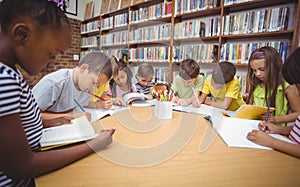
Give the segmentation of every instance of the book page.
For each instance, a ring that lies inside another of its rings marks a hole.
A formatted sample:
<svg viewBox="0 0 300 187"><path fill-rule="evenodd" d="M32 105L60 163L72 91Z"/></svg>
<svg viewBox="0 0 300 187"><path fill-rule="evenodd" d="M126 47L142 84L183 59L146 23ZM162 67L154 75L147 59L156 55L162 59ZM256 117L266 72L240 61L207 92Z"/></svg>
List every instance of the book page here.
<svg viewBox="0 0 300 187"><path fill-rule="evenodd" d="M203 104L200 104L202 105L198 108L191 106L193 105L186 106L182 106L176 105L178 106L173 106L173 110L178 111L190 113L192 113L206 115L212 115L212 112L215 108L214 107Z"/></svg>
<svg viewBox="0 0 300 187"><path fill-rule="evenodd" d="M125 107L114 105L113 104L112 108L107 110L99 108L100 109L86 108L85 107L85 111L91 113L91 123L103 118L104 117L110 115L114 115L114 114L125 110L129 110L129 108L127 107Z"/></svg>
<svg viewBox="0 0 300 187"><path fill-rule="evenodd" d="M123 98L126 105L130 104L132 102L130 101L137 100L144 100L148 97L144 94L142 93L129 93L125 95L124 94Z"/></svg>
<svg viewBox="0 0 300 187"><path fill-rule="evenodd" d="M145 107L154 106L156 101L156 99L151 99L153 100L138 100L132 101L132 106Z"/></svg>
<svg viewBox="0 0 300 187"><path fill-rule="evenodd" d="M223 121L221 126L217 129L216 130L225 143L230 147L251 148L264 149L268 149L270 150L271 148L263 146L256 144L251 141L247 139L247 134L253 130L259 130L258 128L259 120L249 120L245 119L233 118L223 117ZM272 135L273 137L288 142L293 143L292 141L285 137L281 135L277 134Z"/></svg>
<svg viewBox="0 0 300 187"><path fill-rule="evenodd" d="M87 116L81 116L81 117L74 119L73 124L69 124L53 127L43 129L43 132L42 137L40 141L41 147L51 146L53 145L60 144L64 144L77 142L90 139L96 137L97 135L86 117Z"/></svg>

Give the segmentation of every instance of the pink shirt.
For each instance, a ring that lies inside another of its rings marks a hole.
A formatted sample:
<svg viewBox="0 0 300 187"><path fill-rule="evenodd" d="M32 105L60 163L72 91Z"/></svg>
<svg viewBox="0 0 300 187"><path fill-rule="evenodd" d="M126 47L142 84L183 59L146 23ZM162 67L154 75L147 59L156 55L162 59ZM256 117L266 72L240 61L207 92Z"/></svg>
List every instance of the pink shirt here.
<svg viewBox="0 0 300 187"><path fill-rule="evenodd" d="M131 90L124 91L120 89L120 88L117 84L116 87L116 97L122 98L125 94L133 92L137 92L136 86L133 84L131 88ZM112 95L112 93L111 89L110 89L107 94L110 95Z"/></svg>
<svg viewBox="0 0 300 187"><path fill-rule="evenodd" d="M300 115L299 115L295 122L293 127L289 135L290 140L291 139L295 142L299 144L300 144Z"/></svg>

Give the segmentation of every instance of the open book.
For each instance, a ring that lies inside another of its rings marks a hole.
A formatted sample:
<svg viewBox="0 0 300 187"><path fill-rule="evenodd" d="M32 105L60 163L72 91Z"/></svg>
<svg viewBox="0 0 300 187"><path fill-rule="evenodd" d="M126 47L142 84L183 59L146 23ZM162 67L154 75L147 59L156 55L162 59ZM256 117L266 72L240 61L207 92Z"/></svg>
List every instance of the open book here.
<svg viewBox="0 0 300 187"><path fill-rule="evenodd" d="M43 129L43 133L40 141L41 149L42 150L46 150L52 148L83 141L89 140L97 136L97 135L94 130L94 129L86 117L87 116L82 116L73 120L73 124L69 124L58 126Z"/></svg>
<svg viewBox="0 0 300 187"><path fill-rule="evenodd" d="M124 95L123 98L126 105L130 104L132 101L137 100L146 100L148 98L147 95L146 95L142 93L128 93Z"/></svg>
<svg viewBox="0 0 300 187"><path fill-rule="evenodd" d="M110 116L122 111L126 110L130 110L129 109L128 107L124 107L113 105L111 109L102 109L98 108L100 109L85 108L85 111L91 113L91 122L93 122L103 118L107 116Z"/></svg>
<svg viewBox="0 0 300 187"><path fill-rule="evenodd" d="M240 107L237 111L224 111L224 113L223 114L228 117L242 118L247 119L257 119L262 115L266 113L267 113L268 108L266 107L251 105L245 104L241 106ZM270 111L271 112L275 111L275 108L271 106Z"/></svg>
<svg viewBox="0 0 300 187"><path fill-rule="evenodd" d="M267 149L271 149L271 148L263 146L256 144L251 141L247 139L247 134L253 130L258 130L258 126L259 120L249 120L245 119L233 118L223 117L223 121L222 121L221 125L215 124L213 125L215 129L220 136L226 144L230 147L250 148ZM278 134L269 134L273 137L290 143L295 143L286 137Z"/></svg>

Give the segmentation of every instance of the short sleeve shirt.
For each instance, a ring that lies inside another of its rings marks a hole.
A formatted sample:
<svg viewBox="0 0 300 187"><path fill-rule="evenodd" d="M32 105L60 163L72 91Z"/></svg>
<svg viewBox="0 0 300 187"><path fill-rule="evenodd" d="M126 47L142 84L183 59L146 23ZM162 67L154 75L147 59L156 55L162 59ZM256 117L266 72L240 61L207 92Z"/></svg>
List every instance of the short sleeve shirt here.
<svg viewBox="0 0 300 187"><path fill-rule="evenodd" d="M45 76L33 87L33 93L35 97L40 108L45 111L54 112L64 112L73 109L77 106L73 99L75 99L83 106L87 106L90 96L88 92L79 90L75 87L73 80L73 69L63 69L56 71Z"/></svg>
<svg viewBox="0 0 300 187"><path fill-rule="evenodd" d="M27 137L28 143L32 151L38 151L40 147L39 143L42 133L42 120L40 114L40 110L28 85L23 78L21 73L12 69L4 64L0 62L0 88L1 86L0 95L0 117L13 114L19 113L21 122L23 127L25 136ZM3 171L2 172L0 168L0 186L17 186L17 184L21 186L28 182L28 180L18 181L13 181L5 175Z"/></svg>
<svg viewBox="0 0 300 187"><path fill-rule="evenodd" d="M206 79L203 86L202 93L207 94L211 94L216 100L217 101L222 102L226 96L227 97L234 99L228 109L234 111L238 109L241 105L245 104L240 91L240 85L239 81L237 77L234 77L234 79L226 84L223 88L223 89L218 90L214 89L214 88L211 83L212 77L212 75L208 75Z"/></svg>
<svg viewBox="0 0 300 187"><path fill-rule="evenodd" d="M171 88L176 94L177 92L177 96L182 99L187 99L192 97L193 95L193 87L196 91L200 91L202 90L203 82L203 77L202 75L198 75L195 80L194 84L190 86L185 86L183 82L181 77L178 75L177 75L174 80L173 84L172 84Z"/></svg>
<svg viewBox="0 0 300 187"><path fill-rule="evenodd" d="M95 88L93 92L95 95L102 97L102 96L105 92L109 91L109 81L107 81L107 82L100 86ZM99 99L93 96L90 96L90 101L95 102Z"/></svg>

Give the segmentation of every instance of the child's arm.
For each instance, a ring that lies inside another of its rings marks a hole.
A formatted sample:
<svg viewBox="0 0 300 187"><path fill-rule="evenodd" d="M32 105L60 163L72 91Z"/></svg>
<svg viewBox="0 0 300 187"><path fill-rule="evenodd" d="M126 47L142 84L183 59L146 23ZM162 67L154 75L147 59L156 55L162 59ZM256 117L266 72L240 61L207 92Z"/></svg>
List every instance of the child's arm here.
<svg viewBox="0 0 300 187"><path fill-rule="evenodd" d="M53 113L42 111L41 110L41 114L43 121L43 127L46 128L54 126L62 125L63 124L67 124L71 123L71 120L77 117L79 117L83 115L87 115L86 116L90 122L91 118L91 114L89 112L71 113Z"/></svg>
<svg viewBox="0 0 300 187"><path fill-rule="evenodd" d="M47 151L43 152L35 152L30 149L27 138L25 135L23 127L21 123L20 115L18 112L13 114L0 117L0 143L0 148L1 152L0 157L0 161L1 169L6 172L4 173L9 177L15 180L19 180L29 178L34 178L58 169L67 165L82 158L95 151L102 149L106 147L112 142L112 134L113 130L108 130L100 132L98 136L90 141L85 143L67 148Z"/></svg>
<svg viewBox="0 0 300 187"><path fill-rule="evenodd" d="M208 94L206 94L202 92L203 93L199 96L201 97L198 97L199 104L196 99L194 100L192 105L194 106L192 107L200 107L201 105L202 104L203 104L206 99Z"/></svg>
<svg viewBox="0 0 300 187"><path fill-rule="evenodd" d="M252 132L248 133L247 138L253 142L257 144L269 147L296 157L300 158L300 145L298 144L296 144L288 143L278 139L276 139L264 132L259 130L253 130Z"/></svg>
<svg viewBox="0 0 300 187"><path fill-rule="evenodd" d="M122 106L126 106L126 105L123 98L116 97L118 98L112 98L113 104L115 105Z"/></svg>
<svg viewBox="0 0 300 187"><path fill-rule="evenodd" d="M221 108L227 110L230 106L233 100L233 99L229 97L225 97L223 101L221 102L215 102L211 100L206 99L205 102L205 104L219 108Z"/></svg>

